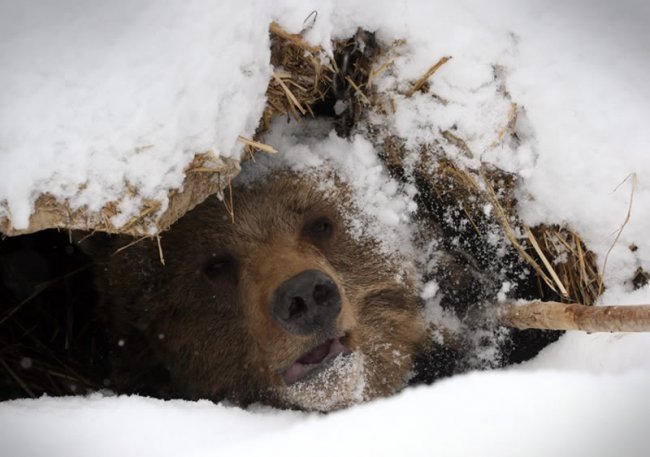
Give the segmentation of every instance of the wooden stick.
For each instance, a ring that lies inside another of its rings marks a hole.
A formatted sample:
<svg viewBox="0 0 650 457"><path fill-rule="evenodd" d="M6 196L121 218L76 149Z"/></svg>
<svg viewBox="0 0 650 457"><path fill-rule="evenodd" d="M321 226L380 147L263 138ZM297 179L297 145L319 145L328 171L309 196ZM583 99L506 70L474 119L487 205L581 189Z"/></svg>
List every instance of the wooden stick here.
<svg viewBox="0 0 650 457"><path fill-rule="evenodd" d="M650 305L587 306L580 304L568 304L557 302L550 302L534 301L529 303L519 304L506 304L501 308L498 319L503 325L520 329L578 330L588 332L650 332Z"/></svg>

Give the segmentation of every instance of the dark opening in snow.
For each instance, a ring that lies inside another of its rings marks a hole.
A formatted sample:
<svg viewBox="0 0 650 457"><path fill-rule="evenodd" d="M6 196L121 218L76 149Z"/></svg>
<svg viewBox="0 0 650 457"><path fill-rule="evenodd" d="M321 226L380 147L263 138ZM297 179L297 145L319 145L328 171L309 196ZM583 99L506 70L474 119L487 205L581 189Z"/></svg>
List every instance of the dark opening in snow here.
<svg viewBox="0 0 650 457"><path fill-rule="evenodd" d="M43 394L54 395L67 395L101 389L107 376L104 364L104 340L101 328L95 315L96 294L94 289L92 266L89 259L69 240L67 232L48 230L34 234L2 239L0 243L0 400L24 397L37 397Z"/></svg>

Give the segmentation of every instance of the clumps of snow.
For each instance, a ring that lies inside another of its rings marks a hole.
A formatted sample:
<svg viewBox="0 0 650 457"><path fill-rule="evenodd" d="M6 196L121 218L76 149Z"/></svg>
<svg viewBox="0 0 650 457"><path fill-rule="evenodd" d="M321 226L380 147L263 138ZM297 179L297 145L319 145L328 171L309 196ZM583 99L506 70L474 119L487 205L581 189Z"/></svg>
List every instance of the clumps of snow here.
<svg viewBox="0 0 650 457"><path fill-rule="evenodd" d="M443 308L440 304L443 294L438 283L434 280L429 280L420 287L420 296L424 302L423 316L424 320L431 332L431 335L437 343L443 345L449 343L445 338L445 332L449 332L459 333L462 329L463 325L458 316L452 312Z"/></svg>
<svg viewBox="0 0 650 457"><path fill-rule="evenodd" d="M217 156L238 158L243 145L237 143L238 135L252 136L264 107L266 87L270 76L267 8L244 2L221 2L208 5L202 0L171 1L160 4L122 0L104 5L91 5L72 0L64 0L54 4L47 2L3 2L0 17L0 86L3 92L0 114L0 216L9 215L14 228L26 229L36 198L46 192L75 209L84 207L93 213L125 196L128 188L136 191L119 205L120 213L112 222L119 227L138 214L145 199L161 202L161 211L166 208L169 190L182 187L185 168L197 153L211 152Z"/></svg>
<svg viewBox="0 0 650 457"><path fill-rule="evenodd" d="M506 300L507 296L507 295L512 289L513 285L512 283L508 281L504 281L501 286L500 290L498 291L497 296L498 301L502 302Z"/></svg>
<svg viewBox="0 0 650 457"><path fill-rule="evenodd" d="M436 295L439 290L439 286L436 281L432 280L425 283L422 288L420 295L424 300L428 300L432 298Z"/></svg>
<svg viewBox="0 0 650 457"><path fill-rule="evenodd" d="M277 393L284 402L299 408L314 411L331 411L361 403L364 399L364 394L366 383L364 373L364 364L365 358L363 354L358 351L347 355L339 355L324 369L309 378L286 387L279 388Z"/></svg>

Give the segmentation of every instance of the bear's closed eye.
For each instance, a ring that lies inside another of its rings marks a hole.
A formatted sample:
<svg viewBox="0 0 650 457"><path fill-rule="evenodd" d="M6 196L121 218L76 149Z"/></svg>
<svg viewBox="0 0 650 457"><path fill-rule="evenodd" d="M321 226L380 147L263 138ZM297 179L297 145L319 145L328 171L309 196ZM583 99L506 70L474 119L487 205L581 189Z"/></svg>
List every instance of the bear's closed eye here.
<svg viewBox="0 0 650 457"><path fill-rule="evenodd" d="M325 217L320 217L309 222L304 226L303 230L303 234L308 237L314 240L319 241L323 241L329 238L332 234L334 230L334 224L329 218Z"/></svg>
<svg viewBox="0 0 650 457"><path fill-rule="evenodd" d="M234 258L230 255L221 255L215 256L208 260L205 264L203 268L203 272L210 278L215 279L223 276L233 274L235 267L235 262Z"/></svg>

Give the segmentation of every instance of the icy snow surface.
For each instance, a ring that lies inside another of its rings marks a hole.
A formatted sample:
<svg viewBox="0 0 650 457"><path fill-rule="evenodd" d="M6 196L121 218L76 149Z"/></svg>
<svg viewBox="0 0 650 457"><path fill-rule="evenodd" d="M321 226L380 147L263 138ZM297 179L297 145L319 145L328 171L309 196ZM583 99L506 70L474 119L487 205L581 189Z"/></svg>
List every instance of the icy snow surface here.
<svg viewBox="0 0 650 457"><path fill-rule="evenodd" d="M331 36L350 36L358 26L379 30L380 39L407 38L408 52L394 63L403 81L414 80L442 55L454 56L435 76L434 89L453 102L444 116L436 119L418 99L399 105L395 124L410 138L421 138L432 125L457 125L485 159L524 176L520 211L527 223L565 222L582 235L601 263L627 213L632 179L617 187L632 172L637 182L631 218L609 257L603 303L650 303L650 286L633 292L628 281L638 266L650 271L650 137L646 124L650 116L650 4L642 1L548 1L482 0L424 2L279 0L262 6L253 2L168 2L164 8L153 2L112 2L106 6L69 1L40 3L41 12L22 17L12 11L34 8L35 3L1 1L0 82L3 86L0 114L0 199L9 198L22 216L34 191L57 188L62 195L75 196L76 187L66 185L98 178L108 192L127 178L155 192L159 183L177 184L188 150L199 146L235 155L234 137L253 128L252 112L260 107L261 78L268 76L266 24L273 18L291 31L299 31L311 10L318 10L318 18L307 38L328 47ZM475 373L404 392L394 397L326 416L253 408L249 411L206 403L166 402L140 398L86 398L25 400L0 404L0 452L7 456L57 455L183 455L334 455L648 455L650 412L650 334L567 334L529 363L500 372ZM526 110L528 133L523 150L490 149L489 135L504 117L504 106L492 104L488 82L495 64L502 65L510 97ZM61 104L58 94L65 88L78 99L108 107L96 118L88 117L83 104ZM113 77L76 87L73 75L82 69L91 75L118 68ZM194 120L217 119L230 105L241 108L225 128ZM168 93L176 78L195 81L197 91ZM120 113L139 111L137 135ZM208 41L226 54L208 57L198 44ZM36 70L23 82L6 69L24 70L27 66ZM117 152L151 144L157 147L132 155ZM406 201L391 208L397 217L409 208ZM138 55L151 56L151 65L128 60ZM65 45L71 39L89 44L81 49ZM89 153L64 162L70 150ZM142 52L130 54L123 48L126 41ZM370 213L380 207L370 194ZM125 176L126 164L139 176ZM376 211L374 217L390 216L391 212ZM325 134L325 142L344 141ZM361 151L366 146L360 138L355 145ZM37 105L41 93L49 103ZM229 48L216 45L225 38ZM120 30L106 36L101 30ZM6 45L10 36L17 46Z"/></svg>

